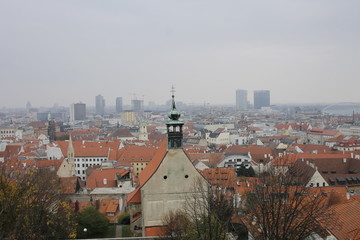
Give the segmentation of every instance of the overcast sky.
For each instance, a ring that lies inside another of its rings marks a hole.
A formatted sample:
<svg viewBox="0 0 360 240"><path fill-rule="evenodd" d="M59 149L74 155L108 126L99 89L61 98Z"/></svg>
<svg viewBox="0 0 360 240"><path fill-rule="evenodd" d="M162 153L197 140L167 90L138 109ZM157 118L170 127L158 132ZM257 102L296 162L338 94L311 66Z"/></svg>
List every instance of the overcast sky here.
<svg viewBox="0 0 360 240"><path fill-rule="evenodd" d="M267 89L271 91L271 103L348 102L360 102L360 0L337 1L325 0L280 1L200 0L116 0L96 1L86 0L32 1L0 0L0 107L24 107L28 100L34 106L51 106L57 103L65 106L78 101L95 106L95 96L101 94L105 97L106 105L115 105L115 98L121 96L125 105L129 104L135 93L137 98L162 104L171 97L170 88L175 84L177 100L188 103L235 104L235 89L248 89L251 103L253 90Z"/></svg>

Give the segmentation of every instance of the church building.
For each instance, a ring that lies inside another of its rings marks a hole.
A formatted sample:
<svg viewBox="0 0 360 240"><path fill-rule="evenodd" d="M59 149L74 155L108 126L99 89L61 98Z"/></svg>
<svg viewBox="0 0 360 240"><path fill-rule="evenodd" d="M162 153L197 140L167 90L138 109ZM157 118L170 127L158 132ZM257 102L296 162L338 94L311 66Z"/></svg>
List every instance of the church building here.
<svg viewBox="0 0 360 240"><path fill-rule="evenodd" d="M194 184L199 181L204 184L208 184L202 176L195 168L185 153L182 146L183 142L183 128L184 122L179 120L180 114L177 110L175 104L174 95L172 95L172 109L168 116L170 120L166 123L168 139L160 147L150 163L139 175L139 185L128 197L128 202L130 210L131 224L132 230L138 231L143 236L156 236L161 235L161 231L164 226L163 219L166 214L170 211L175 211L179 209L184 209L187 195L194 193Z"/></svg>

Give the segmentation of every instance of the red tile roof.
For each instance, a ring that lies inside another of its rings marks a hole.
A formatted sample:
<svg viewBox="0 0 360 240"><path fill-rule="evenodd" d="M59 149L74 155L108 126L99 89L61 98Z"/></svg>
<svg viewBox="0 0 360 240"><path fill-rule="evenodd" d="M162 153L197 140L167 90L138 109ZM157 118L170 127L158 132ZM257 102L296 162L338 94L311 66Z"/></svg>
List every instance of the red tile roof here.
<svg viewBox="0 0 360 240"><path fill-rule="evenodd" d="M125 162L129 163L134 162L149 162L152 160L158 149L156 147L148 146L140 146L131 144L127 144L125 147L117 151L116 158L119 162Z"/></svg>
<svg viewBox="0 0 360 240"><path fill-rule="evenodd" d="M113 187L117 187L117 183L116 182L117 176L123 176L130 172L128 171L130 170L120 169L98 169L100 170L95 170L90 174L86 180L86 184L87 188L92 189L100 187L104 187L108 188Z"/></svg>
<svg viewBox="0 0 360 240"><path fill-rule="evenodd" d="M160 165L165 156L167 152L167 138L165 142L164 140L163 142L154 156L152 160L146 168L140 173L139 178L140 185L143 186L147 181L155 172Z"/></svg>
<svg viewBox="0 0 360 240"><path fill-rule="evenodd" d="M145 236L149 237L152 236L152 237L157 236L164 236L165 232L165 227L163 226L158 226L154 227L146 227L145 230Z"/></svg>
<svg viewBox="0 0 360 240"><path fill-rule="evenodd" d="M344 203L337 204L329 208L334 211L337 217L337 224L339 227L332 229L328 230L338 239L360 239L360 201L359 196L352 196L350 200L349 200Z"/></svg>
<svg viewBox="0 0 360 240"><path fill-rule="evenodd" d="M215 168L211 169L206 169L200 172L202 173L202 174L208 181L210 183L213 185L222 187L226 188L227 187L235 187L236 183L236 178L235 169L233 168Z"/></svg>
<svg viewBox="0 0 360 240"><path fill-rule="evenodd" d="M221 153L190 153L187 151L189 150L185 151L189 159L193 162L196 160L201 160L206 159L210 161L206 162L202 162L209 167L217 167L218 164L224 160L224 155Z"/></svg>
<svg viewBox="0 0 360 240"><path fill-rule="evenodd" d="M339 131L337 130L320 129L319 129L312 129L308 131L308 134L325 135L328 136L335 136L339 134Z"/></svg>
<svg viewBox="0 0 360 240"><path fill-rule="evenodd" d="M165 139L161 144L158 150L149 164L139 175L139 184L141 185L130 194L128 196L127 200L129 203L133 203L137 202L137 203L141 202L141 195L140 189L148 180L155 172L158 168L163 160L167 152L167 139Z"/></svg>
<svg viewBox="0 0 360 240"><path fill-rule="evenodd" d="M75 154L75 157L107 157L109 153L109 149L118 149L120 145L120 142L114 141L110 142L106 141L73 141L74 150ZM64 156L67 157L67 151L69 143L68 141L56 141L55 143L60 147Z"/></svg>

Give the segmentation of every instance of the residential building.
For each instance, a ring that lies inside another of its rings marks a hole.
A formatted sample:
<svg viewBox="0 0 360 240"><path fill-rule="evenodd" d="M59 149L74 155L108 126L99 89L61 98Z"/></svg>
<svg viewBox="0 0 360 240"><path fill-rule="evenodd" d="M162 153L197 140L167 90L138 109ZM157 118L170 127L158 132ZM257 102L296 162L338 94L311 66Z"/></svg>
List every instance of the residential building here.
<svg viewBox="0 0 360 240"><path fill-rule="evenodd" d="M247 90L243 90L239 89L240 90L236 90L236 111L244 110L248 110L248 103L247 94Z"/></svg>
<svg viewBox="0 0 360 240"><path fill-rule="evenodd" d="M70 138L69 142L58 141L54 143L60 148L62 152L62 156L67 158L71 162L73 162L74 166L75 175L83 180L86 180L86 172L87 168L96 165L100 165L104 162L108 160L108 157L110 149L119 149L120 142L104 142L82 141L72 141ZM57 153L56 149L52 149L54 156L49 156L54 158ZM71 168L69 171L73 171Z"/></svg>
<svg viewBox="0 0 360 240"><path fill-rule="evenodd" d="M15 134L17 130L15 127L0 127L0 139L7 138L14 138L15 136Z"/></svg>
<svg viewBox="0 0 360 240"><path fill-rule="evenodd" d="M213 145L226 145L230 144L230 132L226 131L224 128L220 128L210 133L206 133L206 137L207 143L209 145L215 144Z"/></svg>
<svg viewBox="0 0 360 240"><path fill-rule="evenodd" d="M126 110L122 113L121 117L121 121L123 125L135 125L136 123L135 113L134 111Z"/></svg>
<svg viewBox="0 0 360 240"><path fill-rule="evenodd" d="M75 104L71 104L70 109L70 120L71 122L81 120L85 120L86 116L86 104L82 103L73 103Z"/></svg>
<svg viewBox="0 0 360 240"><path fill-rule="evenodd" d="M258 90L254 91L254 108L257 109L261 109L263 107L269 107L270 105L270 91L268 90Z"/></svg>
<svg viewBox="0 0 360 240"><path fill-rule="evenodd" d="M336 137L340 135L340 133L338 130L318 129L313 128L313 129L310 130L306 132L301 132L299 141L300 143L313 144L317 144L324 145L327 141L329 139Z"/></svg>
<svg viewBox="0 0 360 240"><path fill-rule="evenodd" d="M97 95L95 98L95 104L96 110L96 114L100 115L104 115L105 113L105 100L103 96L101 95Z"/></svg>

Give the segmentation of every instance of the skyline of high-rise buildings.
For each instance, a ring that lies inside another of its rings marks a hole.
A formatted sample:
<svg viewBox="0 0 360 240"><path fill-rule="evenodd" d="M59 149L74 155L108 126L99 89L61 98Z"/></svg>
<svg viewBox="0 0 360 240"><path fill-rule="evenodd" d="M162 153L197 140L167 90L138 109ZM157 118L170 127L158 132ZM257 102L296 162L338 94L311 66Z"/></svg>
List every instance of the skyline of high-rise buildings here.
<svg viewBox="0 0 360 240"><path fill-rule="evenodd" d="M255 109L260 109L263 107L269 107L270 105L270 91L268 90L254 90L253 95L253 104L252 108ZM243 89L237 89L236 92L236 96L235 109L236 111L240 111L249 110L250 108L250 104L248 100L248 91Z"/></svg>

